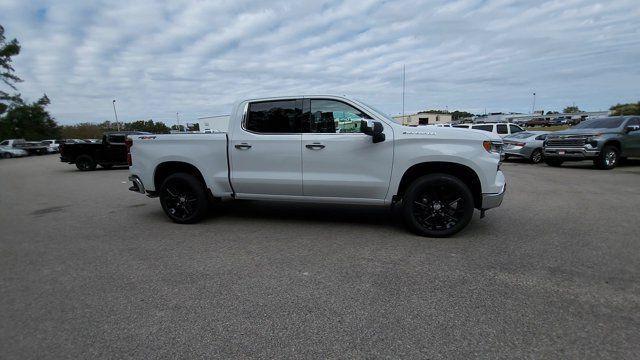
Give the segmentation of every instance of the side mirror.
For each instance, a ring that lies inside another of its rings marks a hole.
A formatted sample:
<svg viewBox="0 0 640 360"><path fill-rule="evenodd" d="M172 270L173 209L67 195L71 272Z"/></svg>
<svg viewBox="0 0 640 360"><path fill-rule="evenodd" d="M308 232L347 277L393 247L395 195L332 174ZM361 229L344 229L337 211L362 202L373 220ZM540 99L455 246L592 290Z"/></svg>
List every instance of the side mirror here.
<svg viewBox="0 0 640 360"><path fill-rule="evenodd" d="M636 131L640 130L640 125L630 125L625 128L625 132L628 133L634 131Z"/></svg>
<svg viewBox="0 0 640 360"><path fill-rule="evenodd" d="M381 122L373 121L361 120L361 128L363 133L372 136L372 142L377 143L385 141L386 138L384 132L383 134L384 128Z"/></svg>

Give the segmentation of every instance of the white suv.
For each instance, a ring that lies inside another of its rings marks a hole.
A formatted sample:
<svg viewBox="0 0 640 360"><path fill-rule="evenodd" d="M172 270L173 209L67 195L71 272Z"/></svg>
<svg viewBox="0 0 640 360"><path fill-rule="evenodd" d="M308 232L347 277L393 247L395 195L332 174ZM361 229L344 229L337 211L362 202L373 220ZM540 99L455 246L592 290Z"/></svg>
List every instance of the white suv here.
<svg viewBox="0 0 640 360"><path fill-rule="evenodd" d="M524 129L517 125L510 123L486 123L482 124L466 124L454 125L454 127L465 128L485 131L494 133L501 137L505 137L509 135L524 131Z"/></svg>

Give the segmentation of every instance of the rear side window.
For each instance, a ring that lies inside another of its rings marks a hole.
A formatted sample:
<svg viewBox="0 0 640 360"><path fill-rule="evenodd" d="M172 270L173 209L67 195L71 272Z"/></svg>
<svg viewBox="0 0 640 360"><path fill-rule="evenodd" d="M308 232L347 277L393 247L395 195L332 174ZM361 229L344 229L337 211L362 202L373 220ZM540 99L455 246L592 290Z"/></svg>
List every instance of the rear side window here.
<svg viewBox="0 0 640 360"><path fill-rule="evenodd" d="M245 129L249 131L260 133L301 133L301 122L302 104L301 100L281 100L279 101L273 101L250 103L245 124Z"/></svg>
<svg viewBox="0 0 640 360"><path fill-rule="evenodd" d="M125 141L125 135L110 135L109 138L109 142L112 143L124 143Z"/></svg>
<svg viewBox="0 0 640 360"><path fill-rule="evenodd" d="M474 124L473 129L486 131L491 132L493 132L493 125L475 125Z"/></svg>

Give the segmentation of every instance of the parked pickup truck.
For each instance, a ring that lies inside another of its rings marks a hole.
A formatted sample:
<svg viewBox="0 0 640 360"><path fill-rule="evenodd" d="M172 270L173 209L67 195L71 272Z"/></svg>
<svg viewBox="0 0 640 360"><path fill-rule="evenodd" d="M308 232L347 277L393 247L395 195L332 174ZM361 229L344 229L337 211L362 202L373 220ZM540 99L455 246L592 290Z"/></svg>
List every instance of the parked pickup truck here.
<svg viewBox="0 0 640 360"><path fill-rule="evenodd" d="M499 169L502 140L497 135L481 131L429 126L419 128L402 126L381 112L357 100L336 96L299 96L244 100L235 105L230 118L228 131L208 134L181 134L128 136L131 190L154 197L159 196L162 208L170 219L178 223L193 223L203 218L212 200L231 199L275 200L324 203L343 203L387 206L401 203L403 217L410 229L423 236L442 237L452 235L464 228L471 219L475 209L484 210L500 206L505 192L505 178Z"/></svg>
<svg viewBox="0 0 640 360"><path fill-rule="evenodd" d="M104 134L102 142L98 143L80 142L75 143L67 142L60 144L60 156L61 162L65 162L71 164L75 164L78 169L82 171L88 171L95 170L98 165L106 169L120 165L127 165L127 149L125 145L125 140L128 135L137 135L150 134L145 132L110 132Z"/></svg>
<svg viewBox="0 0 640 360"><path fill-rule="evenodd" d="M48 153L48 145L43 144L39 142L35 142L31 141L28 142L23 139L11 139L0 142L0 146L6 146L15 148L20 149L26 151L30 155L40 155Z"/></svg>
<svg viewBox="0 0 640 360"><path fill-rule="evenodd" d="M599 169L612 169L618 164L620 159L631 157L640 157L640 116L618 116L587 120L566 130L549 134L544 143L544 154L545 162L550 166L559 166L566 161L592 160Z"/></svg>

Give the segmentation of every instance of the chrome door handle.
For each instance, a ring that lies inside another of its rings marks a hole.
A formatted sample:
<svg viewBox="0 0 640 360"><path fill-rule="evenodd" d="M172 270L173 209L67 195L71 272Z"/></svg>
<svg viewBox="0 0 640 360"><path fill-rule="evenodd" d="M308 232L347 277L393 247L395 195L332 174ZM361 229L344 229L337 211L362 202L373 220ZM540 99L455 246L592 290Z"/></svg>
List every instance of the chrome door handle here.
<svg viewBox="0 0 640 360"><path fill-rule="evenodd" d="M325 145L318 143L312 143L314 144L310 144L306 145L306 148L310 149L317 150L325 148Z"/></svg>
<svg viewBox="0 0 640 360"><path fill-rule="evenodd" d="M252 146L246 143L243 143L235 145L235 148L243 150L250 149Z"/></svg>

